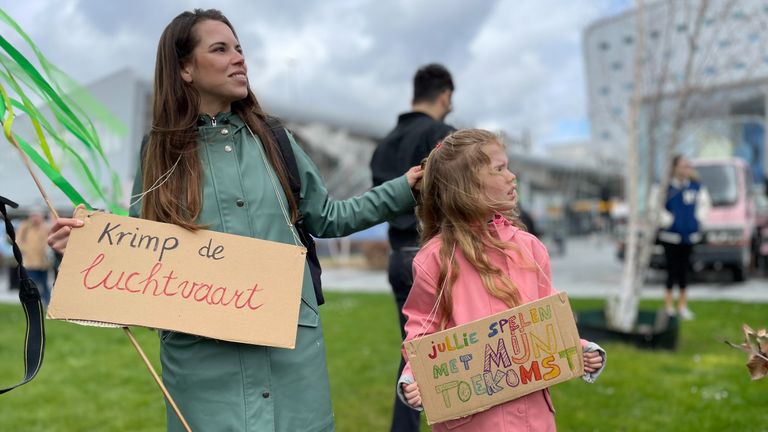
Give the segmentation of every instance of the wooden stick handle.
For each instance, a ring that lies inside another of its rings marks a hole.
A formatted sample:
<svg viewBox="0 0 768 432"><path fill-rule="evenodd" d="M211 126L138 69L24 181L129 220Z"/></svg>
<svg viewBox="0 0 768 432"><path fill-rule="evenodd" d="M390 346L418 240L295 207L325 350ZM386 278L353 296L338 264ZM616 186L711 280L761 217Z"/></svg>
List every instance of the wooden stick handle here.
<svg viewBox="0 0 768 432"><path fill-rule="evenodd" d="M191 432L191 429L181 413L171 395L167 390L140 346L131 331L129 327L123 327L124 331L142 359L144 363L167 400L187 432ZM8 137L13 145L20 153L23 161L27 169L31 175L47 206L54 218L58 219L59 216L33 169L27 156L17 143L14 137L11 135Z"/></svg>
<svg viewBox="0 0 768 432"><path fill-rule="evenodd" d="M12 134L7 136L15 148L18 150L27 169L31 175L47 206L52 215L57 220L59 216L33 169L28 157L21 148L16 141Z"/></svg>
<svg viewBox="0 0 768 432"><path fill-rule="evenodd" d="M135 338L131 331L127 326L122 328L139 354L155 381L158 385L177 416L187 432L191 432L191 429L180 411L172 397L165 387L160 378L155 371L152 365Z"/></svg>

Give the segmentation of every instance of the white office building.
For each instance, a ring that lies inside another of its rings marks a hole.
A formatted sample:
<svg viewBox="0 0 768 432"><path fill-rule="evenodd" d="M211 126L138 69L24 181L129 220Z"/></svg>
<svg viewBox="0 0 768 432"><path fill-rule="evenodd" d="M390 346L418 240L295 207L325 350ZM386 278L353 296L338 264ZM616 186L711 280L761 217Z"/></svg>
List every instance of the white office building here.
<svg viewBox="0 0 768 432"><path fill-rule="evenodd" d="M94 127L98 135L104 154L117 178L120 186L119 202L127 207L131 187L138 161L138 151L142 137L149 126L151 107L151 85L130 70L123 68L88 85L86 92L106 108L102 113L112 119L102 122L90 112ZM44 208L44 202L18 152L6 143L7 147L0 159L0 194L17 202L21 207L22 213L32 208ZM69 181L77 191L83 195L90 204L98 208L103 208L105 204L88 187L81 168L76 158L63 152L58 145L51 143L51 151L63 177ZM112 192L110 171L102 164L92 160L72 134L56 124L49 108L40 105L41 111L62 134L66 141L86 162L104 191L108 194ZM71 211L72 203L35 165L35 171L54 206L65 213ZM34 147L40 147L28 116L19 115L14 122L12 130ZM69 95L86 109L92 108L83 102L83 94L76 92Z"/></svg>
<svg viewBox="0 0 768 432"><path fill-rule="evenodd" d="M108 75L86 86L84 93L70 95L88 114L93 123L111 170L91 160L85 151L78 155L89 161L88 165L102 189L110 194L112 172L117 176L121 189L117 202L126 209L131 199L130 194L133 180L137 170L140 145L151 124L152 85L129 69L123 69ZM343 198L361 193L372 186L367 163L377 140L364 125L352 123L341 125L332 124L309 114L289 110L266 101L265 106L283 119L318 166L326 181L326 185L335 197ZM0 160L0 194L17 202L21 206L15 213L24 214L31 210L45 207L42 197L17 151L9 146ZM50 145L53 157L61 170L61 174L93 207L104 208L106 204L89 189L78 161L55 145ZM33 167L52 202L60 213L67 214L72 210L72 202L38 168ZM39 144L28 116L18 115L12 129L32 146L39 149ZM83 95L102 105L97 116L92 105L84 106ZM64 131L64 138L72 148L80 148L74 135ZM53 117L49 108L40 105L43 114L53 123ZM98 119L107 117L112 119L105 124Z"/></svg>
<svg viewBox="0 0 768 432"><path fill-rule="evenodd" d="M768 0L666 0L647 2L641 14L634 10L595 22L584 31L583 44L586 72L589 117L594 144L621 158L626 158L629 140L630 103L636 91L643 101L639 116L641 146L648 141L648 130L669 132L674 122L674 114L680 101L686 100L678 150L690 158L700 155L706 147L709 151L741 156L749 161L758 180L766 171L765 143L766 99L768 92ZM635 68L635 54L638 46L642 47L639 68ZM642 16L642 30L638 30L638 16ZM636 80L638 69L642 79Z"/></svg>

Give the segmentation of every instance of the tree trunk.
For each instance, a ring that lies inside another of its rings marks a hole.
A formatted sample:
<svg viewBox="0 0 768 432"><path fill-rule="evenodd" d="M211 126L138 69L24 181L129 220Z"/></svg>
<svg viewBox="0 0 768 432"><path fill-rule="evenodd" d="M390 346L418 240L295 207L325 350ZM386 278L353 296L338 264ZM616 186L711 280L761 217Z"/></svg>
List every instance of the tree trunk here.
<svg viewBox="0 0 768 432"><path fill-rule="evenodd" d="M658 90L648 102L651 113L648 124L641 125L640 118L644 96L642 87L643 71L642 59L644 48L644 29L643 0L637 0L637 43L635 57L635 91L630 108L630 137L628 161L629 185L628 189L629 215L622 282L607 304L607 321L610 328L631 333L637 319L640 295L655 242L660 210L665 200L670 177L672 157L677 148L686 117L692 88L692 79L695 54L703 23L710 4L709 0L701 0L696 6L696 17L692 33L688 39L688 52L681 87L673 102L670 136L664 143L661 180L653 200L648 199L650 192L659 144L660 119L666 116L664 88L667 76L666 67L662 69L662 79L658 80ZM640 151L641 147L640 130L646 131L648 159L647 171L643 182L640 181ZM730 1L726 6L726 13L734 4Z"/></svg>
<svg viewBox="0 0 768 432"><path fill-rule="evenodd" d="M629 184L627 189L629 209L628 226L625 243L624 262L622 281L608 301L606 315L608 327L625 332L631 331L637 318L639 297L639 289L638 278L642 278L642 268L638 266L638 246L640 242L640 212L638 188L639 184L639 120L643 94L642 83L642 60L644 53L644 0L637 0L636 25L637 44L635 48L634 69L634 88L633 97L630 103L628 159L627 163Z"/></svg>

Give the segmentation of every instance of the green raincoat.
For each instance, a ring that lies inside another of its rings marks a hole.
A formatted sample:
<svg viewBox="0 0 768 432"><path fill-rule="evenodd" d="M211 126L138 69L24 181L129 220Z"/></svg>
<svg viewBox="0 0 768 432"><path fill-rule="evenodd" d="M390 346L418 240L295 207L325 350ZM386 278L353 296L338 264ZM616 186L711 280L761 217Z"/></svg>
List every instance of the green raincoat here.
<svg viewBox="0 0 768 432"><path fill-rule="evenodd" d="M310 274L305 264L296 346L293 350L228 342L168 331L161 331L161 358L163 380L193 431L282 431L286 432L333 431L334 426L322 330ZM213 119L203 114L204 126L199 127L199 148L203 170L203 207L197 222L215 231L291 244L295 241L277 199L274 186L267 174L274 175L271 168L266 168L264 151L257 137L253 138L242 120L235 114L221 113ZM309 231L316 237L339 237L367 228L413 208L415 202L405 176L383 184L358 197L336 202L330 198L316 167L291 137L292 144L301 178L301 198L299 207ZM169 406L167 413L168 431L183 431L181 424ZM140 172L134 186L134 195L142 190ZM283 203L287 202L282 190L276 182ZM137 216L139 206L133 206L132 215Z"/></svg>

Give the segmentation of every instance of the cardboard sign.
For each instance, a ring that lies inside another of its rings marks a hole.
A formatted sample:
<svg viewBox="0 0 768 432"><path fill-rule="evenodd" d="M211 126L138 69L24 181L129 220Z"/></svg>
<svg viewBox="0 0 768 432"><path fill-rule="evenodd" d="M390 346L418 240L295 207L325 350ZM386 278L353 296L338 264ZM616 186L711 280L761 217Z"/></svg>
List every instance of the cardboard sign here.
<svg viewBox="0 0 768 432"><path fill-rule="evenodd" d="M460 326L409 341L405 347L415 379L418 384L425 413L429 424L460 418L570 379L583 376L583 360L580 340L566 293L554 295Z"/></svg>
<svg viewBox="0 0 768 432"><path fill-rule="evenodd" d="M296 335L306 250L302 247L203 230L194 233L174 225L121 216L77 210L74 217L84 220L84 227L72 230L48 308L48 317L54 319L96 321L124 326L133 325L176 331L229 341L294 349Z"/></svg>

